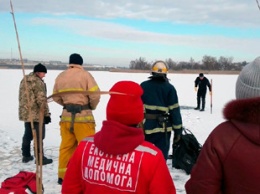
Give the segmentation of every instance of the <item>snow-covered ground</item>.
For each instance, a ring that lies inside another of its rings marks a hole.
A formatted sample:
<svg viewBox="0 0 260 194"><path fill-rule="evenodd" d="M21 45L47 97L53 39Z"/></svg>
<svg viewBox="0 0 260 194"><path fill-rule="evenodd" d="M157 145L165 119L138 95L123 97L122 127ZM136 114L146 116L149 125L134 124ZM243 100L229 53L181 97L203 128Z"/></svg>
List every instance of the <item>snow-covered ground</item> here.
<svg viewBox="0 0 260 194"><path fill-rule="evenodd" d="M217 125L223 121L222 110L226 103L235 98L235 83L238 75L213 75L203 72L210 81L212 78L213 84L212 114L210 110L210 97L207 93L206 105L206 109L203 113L192 109L196 106L196 93L194 90L194 81L198 74L168 74L170 81L175 87L178 93L182 116L184 126L192 131L202 145L209 134ZM34 161L24 164L21 160L21 142L24 130L23 123L18 120L18 93L20 80L23 78L22 70L9 70L1 69L0 72L0 116L1 120L0 125L0 182L9 177L15 175L22 170L35 172L35 166ZM59 117L62 107L53 102L49 103L52 118L52 122L46 126L46 137L44 141L44 145L45 155L53 159L53 163L43 167L43 183L45 190L44 194L55 194L60 193L61 186L57 184L57 170L60 139L59 130ZM93 71L92 73L102 91L108 91L115 82L122 80L131 80L140 83L148 78L149 74L145 73L120 73ZM184 187L185 182L190 178L184 171L175 169L171 167L171 162L169 159L167 163L176 187L178 194L182 194L186 193ZM96 121L96 131L100 129L103 120L105 120L105 108L110 95L102 95L100 103L94 113ZM56 70L49 70L44 79L47 85L48 92L48 96L51 95L55 78L61 72ZM26 70L26 74L31 71Z"/></svg>

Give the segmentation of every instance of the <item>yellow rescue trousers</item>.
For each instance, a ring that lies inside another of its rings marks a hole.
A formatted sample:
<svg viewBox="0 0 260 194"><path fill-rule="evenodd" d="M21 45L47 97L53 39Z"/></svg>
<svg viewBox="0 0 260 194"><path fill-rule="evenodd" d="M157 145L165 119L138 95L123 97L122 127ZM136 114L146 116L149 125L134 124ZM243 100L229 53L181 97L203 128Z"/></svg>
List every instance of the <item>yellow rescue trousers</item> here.
<svg viewBox="0 0 260 194"><path fill-rule="evenodd" d="M64 177L67 167L67 165L77 146L79 142L85 138L85 137L90 136L95 134L95 123L74 123L74 131L72 134L70 131L70 122L60 122L60 130L61 140L59 152L59 157L58 174L58 178L64 179Z"/></svg>

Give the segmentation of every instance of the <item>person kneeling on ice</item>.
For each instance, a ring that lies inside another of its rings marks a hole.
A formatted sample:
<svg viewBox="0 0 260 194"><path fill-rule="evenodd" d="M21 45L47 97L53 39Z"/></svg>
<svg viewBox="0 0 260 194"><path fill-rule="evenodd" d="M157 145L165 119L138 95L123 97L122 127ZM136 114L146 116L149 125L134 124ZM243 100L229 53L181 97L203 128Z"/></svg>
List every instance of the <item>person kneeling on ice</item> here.
<svg viewBox="0 0 260 194"><path fill-rule="evenodd" d="M119 81L110 90L110 98L107 105L106 112L107 119L102 124L101 130L91 137L88 137L81 141L69 162L62 186L62 194L77 194L81 193L95 194L99 193L114 194L125 193L148 194L176 194L176 189L163 155L161 151L154 145L144 140L144 134L142 128L137 127L143 120L144 116L143 111L143 104L141 98L143 91L139 84L131 81Z"/></svg>

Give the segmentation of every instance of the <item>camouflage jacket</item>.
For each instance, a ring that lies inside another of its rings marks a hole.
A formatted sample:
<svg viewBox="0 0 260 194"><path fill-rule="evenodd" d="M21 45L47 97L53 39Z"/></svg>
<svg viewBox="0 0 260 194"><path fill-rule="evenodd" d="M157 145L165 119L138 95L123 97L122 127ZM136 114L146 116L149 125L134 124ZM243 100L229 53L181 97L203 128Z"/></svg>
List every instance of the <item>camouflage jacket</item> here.
<svg viewBox="0 0 260 194"><path fill-rule="evenodd" d="M44 116L48 116L49 114L49 106L48 108L46 93L47 95L46 86L42 79L32 72L33 73L31 73L21 80L19 90L19 120L27 122L31 122L30 117L30 111L28 110L31 110L32 121L37 122L39 122L40 110L40 109L43 104L44 108ZM28 103L27 90L28 92L29 97L29 101ZM27 82L27 87L26 89L25 78Z"/></svg>

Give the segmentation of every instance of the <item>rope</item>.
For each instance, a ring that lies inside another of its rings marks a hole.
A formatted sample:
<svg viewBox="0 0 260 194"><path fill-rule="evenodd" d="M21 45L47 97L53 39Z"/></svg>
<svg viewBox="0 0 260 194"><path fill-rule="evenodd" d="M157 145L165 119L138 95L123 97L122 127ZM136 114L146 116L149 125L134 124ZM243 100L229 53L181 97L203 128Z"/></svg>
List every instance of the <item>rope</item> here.
<svg viewBox="0 0 260 194"><path fill-rule="evenodd" d="M107 91L66 91L62 92L58 92L53 94L48 97L47 96L47 101L48 103L53 101L53 97L58 97L67 95L76 94L82 94L87 96L88 95L93 95L97 94L101 95L106 94L112 94L121 95L125 95L134 96L131 94L124 93L109 91L111 92Z"/></svg>

